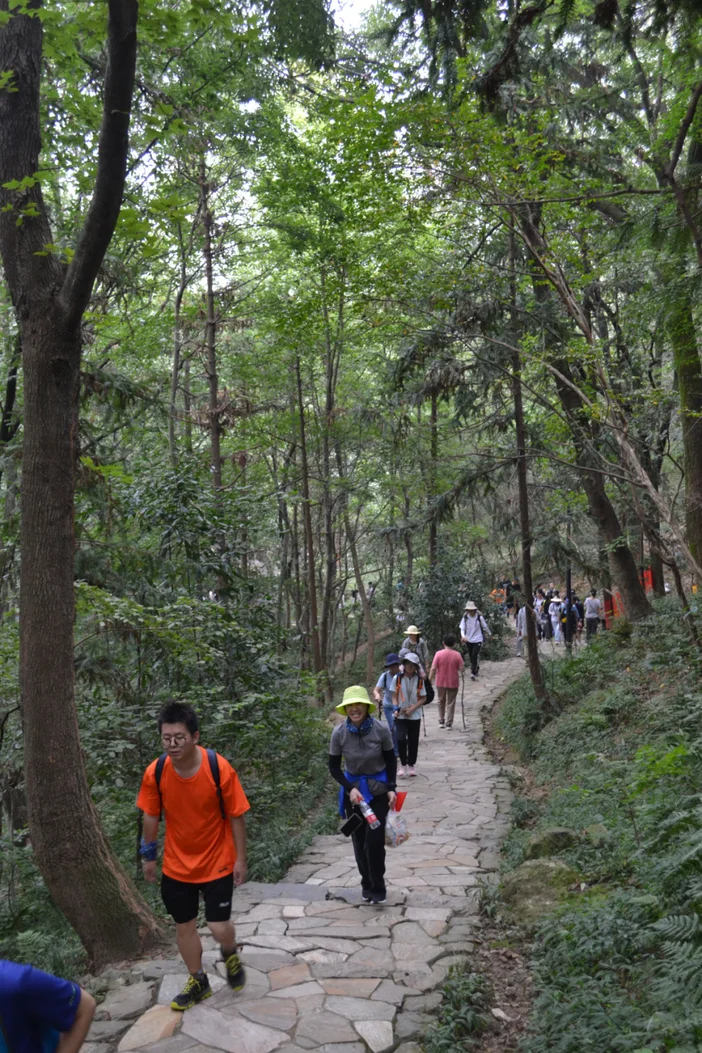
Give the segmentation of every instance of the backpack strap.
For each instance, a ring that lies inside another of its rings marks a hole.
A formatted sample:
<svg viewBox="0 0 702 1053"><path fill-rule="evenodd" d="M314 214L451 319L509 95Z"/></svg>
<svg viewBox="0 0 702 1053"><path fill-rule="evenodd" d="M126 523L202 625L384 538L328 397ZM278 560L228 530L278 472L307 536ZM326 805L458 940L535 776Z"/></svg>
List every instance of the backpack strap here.
<svg viewBox="0 0 702 1053"><path fill-rule="evenodd" d="M160 800L161 808L159 816L159 820L162 818L163 808L163 801L160 786L165 765L167 758L167 753L164 753L157 759L155 771L155 781Z"/></svg>
<svg viewBox="0 0 702 1053"><path fill-rule="evenodd" d="M220 773L217 752L212 749L207 749L206 752L212 777L215 784L221 816L224 821L226 818L226 813L221 788ZM156 786L161 800L161 810L163 806L160 785L167 757L167 754L163 753L156 762L155 775Z"/></svg>
<svg viewBox="0 0 702 1053"><path fill-rule="evenodd" d="M212 776L215 784L222 821L226 821L226 815L220 781L220 773L217 752L209 747L206 751Z"/></svg>

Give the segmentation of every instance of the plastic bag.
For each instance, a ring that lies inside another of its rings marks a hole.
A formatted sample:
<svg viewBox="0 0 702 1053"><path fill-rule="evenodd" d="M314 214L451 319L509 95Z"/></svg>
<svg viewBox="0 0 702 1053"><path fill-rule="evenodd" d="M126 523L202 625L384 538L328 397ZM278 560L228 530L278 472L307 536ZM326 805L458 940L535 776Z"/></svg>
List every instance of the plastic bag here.
<svg viewBox="0 0 702 1053"><path fill-rule="evenodd" d="M385 844L391 847L396 847L408 840L409 836L406 820L400 813L395 810L391 810L387 815L385 827Z"/></svg>

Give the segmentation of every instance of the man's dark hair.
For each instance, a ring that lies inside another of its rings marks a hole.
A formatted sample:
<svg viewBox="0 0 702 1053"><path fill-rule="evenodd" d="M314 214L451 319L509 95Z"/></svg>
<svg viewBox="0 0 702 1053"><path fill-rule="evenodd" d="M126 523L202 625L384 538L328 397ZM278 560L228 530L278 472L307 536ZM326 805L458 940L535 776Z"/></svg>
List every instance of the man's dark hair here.
<svg viewBox="0 0 702 1053"><path fill-rule="evenodd" d="M164 705L158 715L158 730L160 734L163 724L171 724L180 723L184 724L191 735L199 730L199 722L197 714L191 705L186 703L171 700Z"/></svg>
<svg viewBox="0 0 702 1053"><path fill-rule="evenodd" d="M456 640L455 634L447 633L443 638L443 644L447 647L454 647Z"/></svg>

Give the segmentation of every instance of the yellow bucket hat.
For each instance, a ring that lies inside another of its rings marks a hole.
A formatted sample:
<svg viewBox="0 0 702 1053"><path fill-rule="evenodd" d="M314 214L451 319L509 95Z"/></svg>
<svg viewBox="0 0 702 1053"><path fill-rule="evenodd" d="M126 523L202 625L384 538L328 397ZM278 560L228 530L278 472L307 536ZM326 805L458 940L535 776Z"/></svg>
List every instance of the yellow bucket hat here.
<svg viewBox="0 0 702 1053"><path fill-rule="evenodd" d="M338 712L344 713L346 706L357 703L364 704L369 706L369 714L374 713L377 707L374 701L371 700L366 689L362 686L355 685L345 689L342 701L335 707Z"/></svg>
<svg viewBox="0 0 702 1053"><path fill-rule="evenodd" d="M407 635L421 635L422 630L414 625L409 625L406 630Z"/></svg>

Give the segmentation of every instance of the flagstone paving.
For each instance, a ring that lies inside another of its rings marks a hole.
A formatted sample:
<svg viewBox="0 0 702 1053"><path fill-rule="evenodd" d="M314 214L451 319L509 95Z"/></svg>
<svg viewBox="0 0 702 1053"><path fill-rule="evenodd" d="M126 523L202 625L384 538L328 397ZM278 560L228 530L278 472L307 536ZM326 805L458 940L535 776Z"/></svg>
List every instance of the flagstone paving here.
<svg viewBox="0 0 702 1053"><path fill-rule="evenodd" d="M377 906L363 904L351 843L340 835L318 836L277 886L249 882L234 892L234 914L248 982L242 991L234 994L216 973L217 952L212 937L204 936L205 960L214 991L210 999L181 1015L170 1010L167 1003L184 978L185 968L179 959L134 963L127 986L116 987L99 1008L86 1053L107 1053L111 1050L157 1053L298 1053L314 1049L315 1053L418 1052L417 1044L441 999L440 989L451 965L470 958L477 919L479 884L495 875L510 799L509 785L483 749L480 708L491 703L526 668L519 658L500 663L483 663L478 683L466 678L464 691L465 731L461 717L460 692L454 731L439 730L436 704L426 708L426 737L421 737L416 778L398 781L408 792L404 810L411 836L408 842L387 852L388 902Z"/></svg>

